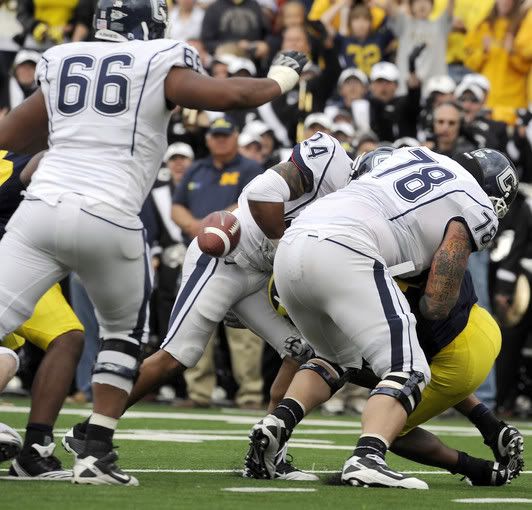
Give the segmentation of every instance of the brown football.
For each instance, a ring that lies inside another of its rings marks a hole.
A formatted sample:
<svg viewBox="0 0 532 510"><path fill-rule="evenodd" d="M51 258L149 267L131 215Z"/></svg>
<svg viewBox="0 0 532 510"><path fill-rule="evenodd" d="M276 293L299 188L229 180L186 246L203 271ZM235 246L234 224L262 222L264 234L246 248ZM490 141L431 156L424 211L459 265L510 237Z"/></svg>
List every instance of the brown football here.
<svg viewBox="0 0 532 510"><path fill-rule="evenodd" d="M200 248L204 253L214 257L225 257L235 249L240 239L240 224L237 218L231 213L227 211L217 211L210 214L203 219L201 231L198 237L198 244Z"/></svg>

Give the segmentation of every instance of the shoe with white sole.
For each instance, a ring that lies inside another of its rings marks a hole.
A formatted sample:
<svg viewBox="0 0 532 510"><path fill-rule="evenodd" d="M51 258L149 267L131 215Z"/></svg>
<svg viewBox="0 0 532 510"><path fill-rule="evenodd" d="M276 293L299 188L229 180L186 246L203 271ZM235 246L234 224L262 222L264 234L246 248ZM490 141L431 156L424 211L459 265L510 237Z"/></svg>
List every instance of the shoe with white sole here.
<svg viewBox="0 0 532 510"><path fill-rule="evenodd" d="M524 448L524 443L523 436L516 427L509 425L501 421L501 429L493 441L485 441L485 444L490 447L493 452L496 461L508 467L512 479L518 476L524 467L524 460L523 456Z"/></svg>
<svg viewBox="0 0 532 510"><path fill-rule="evenodd" d="M9 460L13 458L20 453L23 443L22 439L18 432L6 425L0 422L0 462Z"/></svg>
<svg viewBox="0 0 532 510"><path fill-rule="evenodd" d="M270 414L263 419L253 427L249 436L250 440L250 447L245 462L244 476L261 479L271 479L275 478L276 468L276 455L288 439L288 434L283 421Z"/></svg>
<svg viewBox="0 0 532 510"><path fill-rule="evenodd" d="M138 486L139 482L136 478L122 471L116 464L118 457L117 453L113 450L107 447L107 451L97 448L88 449L91 451L99 451L94 455L90 455L83 457L77 456L74 466L72 482L77 484L98 485L109 485Z"/></svg>
<svg viewBox="0 0 532 510"><path fill-rule="evenodd" d="M63 437L61 442L63 447L67 452L77 456L83 452L85 446L85 442L86 434L80 431L77 424L73 427L68 430Z"/></svg>
<svg viewBox="0 0 532 510"><path fill-rule="evenodd" d="M342 472L341 479L344 484L363 487L387 487L413 489L428 489L428 485L423 481L416 478L399 473L389 468L384 459L376 455L370 454L362 457L353 456L345 462Z"/></svg>
<svg viewBox="0 0 532 510"><path fill-rule="evenodd" d="M13 460L9 472L10 477L39 480L71 481L72 476L72 471L63 469L61 463L58 458L53 455L55 448L55 442L45 446L34 443L28 451L22 450L20 454Z"/></svg>

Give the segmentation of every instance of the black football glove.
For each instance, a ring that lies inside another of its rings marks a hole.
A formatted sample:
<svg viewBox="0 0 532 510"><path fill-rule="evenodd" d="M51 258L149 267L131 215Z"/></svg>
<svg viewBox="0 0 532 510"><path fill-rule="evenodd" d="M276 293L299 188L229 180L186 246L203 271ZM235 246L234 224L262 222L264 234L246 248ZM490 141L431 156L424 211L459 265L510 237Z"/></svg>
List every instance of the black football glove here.
<svg viewBox="0 0 532 510"><path fill-rule="evenodd" d="M305 54L295 51L284 51L277 54L273 60L268 73L267 77L277 82L281 88L282 94L292 89L297 83L305 65L307 63L308 59Z"/></svg>

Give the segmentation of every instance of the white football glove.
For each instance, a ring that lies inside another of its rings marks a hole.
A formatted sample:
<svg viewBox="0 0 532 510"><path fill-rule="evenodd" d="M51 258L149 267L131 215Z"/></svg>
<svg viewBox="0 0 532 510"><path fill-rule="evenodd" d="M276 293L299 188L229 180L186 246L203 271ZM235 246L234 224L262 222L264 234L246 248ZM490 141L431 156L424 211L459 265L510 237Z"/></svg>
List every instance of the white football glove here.
<svg viewBox="0 0 532 510"><path fill-rule="evenodd" d="M303 338L290 336L285 341L284 350L286 354L298 362L302 364L306 362L311 358L315 357L315 353L313 348Z"/></svg>
<svg viewBox="0 0 532 510"><path fill-rule="evenodd" d="M308 60L306 56L303 53L295 51L285 51L277 54L273 60L268 73L267 77L276 81L279 85L283 94L292 89L298 82L304 67Z"/></svg>

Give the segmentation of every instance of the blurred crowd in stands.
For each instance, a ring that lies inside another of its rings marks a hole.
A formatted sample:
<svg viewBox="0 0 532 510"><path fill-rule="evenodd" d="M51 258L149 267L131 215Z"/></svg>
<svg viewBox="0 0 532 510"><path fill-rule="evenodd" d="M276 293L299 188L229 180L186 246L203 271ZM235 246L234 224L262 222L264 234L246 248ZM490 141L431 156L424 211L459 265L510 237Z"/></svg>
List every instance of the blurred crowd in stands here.
<svg viewBox="0 0 532 510"><path fill-rule="evenodd" d="M143 216L152 249L156 286L152 299L150 347L155 348L165 336L168 319L179 284L181 266L188 242L197 234L201 219L212 211L234 207L241 189L255 176L290 155L292 146L320 130L338 138L352 157L382 145L405 147L424 145L447 156L485 146L507 152L517 166L521 177L520 194L502 225L490 253L473 255L470 263L480 304L496 315L503 330L503 345L496 369L480 389L479 396L503 415L532 416L532 362L530 286L532 271L532 0L178 0L170 8L170 38L186 41L197 49L206 70L215 77L263 76L278 50L300 50L311 57L297 88L258 109L221 113L175 108L168 130L169 147L157 180L144 208ZM0 117L35 91L34 70L41 53L52 45L91 39L94 0L9 0L0 2ZM232 402L243 408L261 407L279 361L253 334L221 324L203 361L182 380L164 387L156 398L177 401L179 405L200 406ZM87 296L74 275L70 282L70 294L75 310L87 329L87 345L78 370L74 400L90 400L90 368L98 346L98 328ZM359 410L364 393L350 388L339 395L325 411L333 413ZM36 353L27 353L29 366Z"/></svg>

